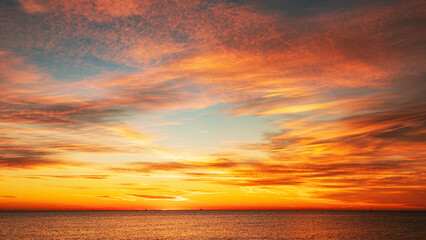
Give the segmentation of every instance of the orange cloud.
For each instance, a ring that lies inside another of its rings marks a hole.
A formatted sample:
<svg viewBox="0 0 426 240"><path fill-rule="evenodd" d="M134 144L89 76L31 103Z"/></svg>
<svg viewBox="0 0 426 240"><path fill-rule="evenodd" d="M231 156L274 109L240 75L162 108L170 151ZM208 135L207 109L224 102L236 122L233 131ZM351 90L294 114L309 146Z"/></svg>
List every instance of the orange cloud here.
<svg viewBox="0 0 426 240"><path fill-rule="evenodd" d="M0 198L16 198L16 196L10 196L6 195L4 196L0 196Z"/></svg>
<svg viewBox="0 0 426 240"><path fill-rule="evenodd" d="M111 176L109 175L101 175L97 174L99 175L44 175L30 176L26 178L30 178L45 179L52 178L71 179L77 178L86 179L93 179L100 180L107 179Z"/></svg>
<svg viewBox="0 0 426 240"><path fill-rule="evenodd" d="M133 196L139 198L147 199L162 200L174 200L178 198L171 196L150 195L133 194L129 194L127 195Z"/></svg>
<svg viewBox="0 0 426 240"><path fill-rule="evenodd" d="M36 0L19 0L19 1L21 4L24 11L31 14L43 13L49 11L49 7L48 6L44 1Z"/></svg>
<svg viewBox="0 0 426 240"><path fill-rule="evenodd" d="M12 145L6 145L0 142L0 151L1 149L0 158L0 168L3 169L8 168L12 169L17 168L31 168L55 166L57 167L74 166L78 166L82 164L74 162L58 159L57 157L53 158L53 153L35 148L27 146L19 145L16 146Z"/></svg>

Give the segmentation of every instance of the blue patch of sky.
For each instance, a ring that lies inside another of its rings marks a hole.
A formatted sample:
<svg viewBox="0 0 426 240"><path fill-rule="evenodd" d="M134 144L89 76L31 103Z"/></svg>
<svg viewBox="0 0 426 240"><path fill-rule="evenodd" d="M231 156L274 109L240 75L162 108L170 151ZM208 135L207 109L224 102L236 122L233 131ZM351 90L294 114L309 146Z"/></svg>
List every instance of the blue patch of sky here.
<svg viewBox="0 0 426 240"><path fill-rule="evenodd" d="M217 105L197 110L184 110L168 112L164 113L163 118L164 122L170 121L173 122L181 122L184 124L178 125L162 125L151 127L152 131L161 135L165 135L169 138L159 141L159 144L163 146L185 148L198 151L206 151L221 148L232 142L257 143L264 141L265 133L277 132L278 130L270 121L278 118L276 116L265 116L263 117L250 115L244 116L229 116L225 113L221 113L222 109L229 106L222 104Z"/></svg>
<svg viewBox="0 0 426 240"><path fill-rule="evenodd" d="M112 72L131 73L137 70L137 68L135 68L123 65L117 64L111 61L106 61L90 55L80 57L76 56L59 57L59 58L55 56L55 53L47 53L36 55L31 57L31 63L35 64L41 69L42 69L48 73L55 79L61 81L76 81L86 79L100 74L106 72Z"/></svg>
<svg viewBox="0 0 426 240"><path fill-rule="evenodd" d="M12 6L17 7L19 6L19 2L14 0L1 0L0 3L0 7L1 5Z"/></svg>
<svg viewBox="0 0 426 240"><path fill-rule="evenodd" d="M338 0L272 0L228 0L228 2L233 2L241 4L250 4L258 9L270 11L270 10L279 11L283 12L285 15L290 16L297 17L312 16L338 11L346 10L373 4L375 4L375 1L367 0L346 1ZM389 4L404 1L402 0L384 0Z"/></svg>

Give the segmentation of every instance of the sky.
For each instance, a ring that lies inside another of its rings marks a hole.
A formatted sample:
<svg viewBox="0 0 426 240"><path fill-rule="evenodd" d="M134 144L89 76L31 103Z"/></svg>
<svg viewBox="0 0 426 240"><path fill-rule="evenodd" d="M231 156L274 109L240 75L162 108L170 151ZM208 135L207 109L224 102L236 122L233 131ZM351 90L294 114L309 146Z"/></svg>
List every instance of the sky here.
<svg viewBox="0 0 426 240"><path fill-rule="evenodd" d="M383 209L426 210L426 31L426 4L423 0L359 1L318 0L281 1L265 0L67 0L2 0L0 7L0 210L64 210L217 209Z"/></svg>

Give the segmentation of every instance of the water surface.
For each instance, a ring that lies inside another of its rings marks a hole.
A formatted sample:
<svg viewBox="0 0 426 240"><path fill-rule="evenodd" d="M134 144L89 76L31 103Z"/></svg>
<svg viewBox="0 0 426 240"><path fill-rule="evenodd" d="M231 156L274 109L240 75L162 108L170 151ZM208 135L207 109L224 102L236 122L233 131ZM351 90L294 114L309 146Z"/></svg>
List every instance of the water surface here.
<svg viewBox="0 0 426 240"><path fill-rule="evenodd" d="M426 239L426 212L380 211L371 212L367 211L54 211L50 212L0 212L0 239Z"/></svg>

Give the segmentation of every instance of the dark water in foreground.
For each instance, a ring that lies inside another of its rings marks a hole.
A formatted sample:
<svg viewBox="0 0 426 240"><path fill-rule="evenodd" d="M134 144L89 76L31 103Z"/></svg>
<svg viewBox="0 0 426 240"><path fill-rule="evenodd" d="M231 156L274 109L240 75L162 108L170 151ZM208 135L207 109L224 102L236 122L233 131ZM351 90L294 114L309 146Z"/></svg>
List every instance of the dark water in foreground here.
<svg viewBox="0 0 426 240"><path fill-rule="evenodd" d="M363 211L86 211L59 211L55 212L0 212L0 239L161 239L426 239L426 212L377 211L373 212Z"/></svg>

